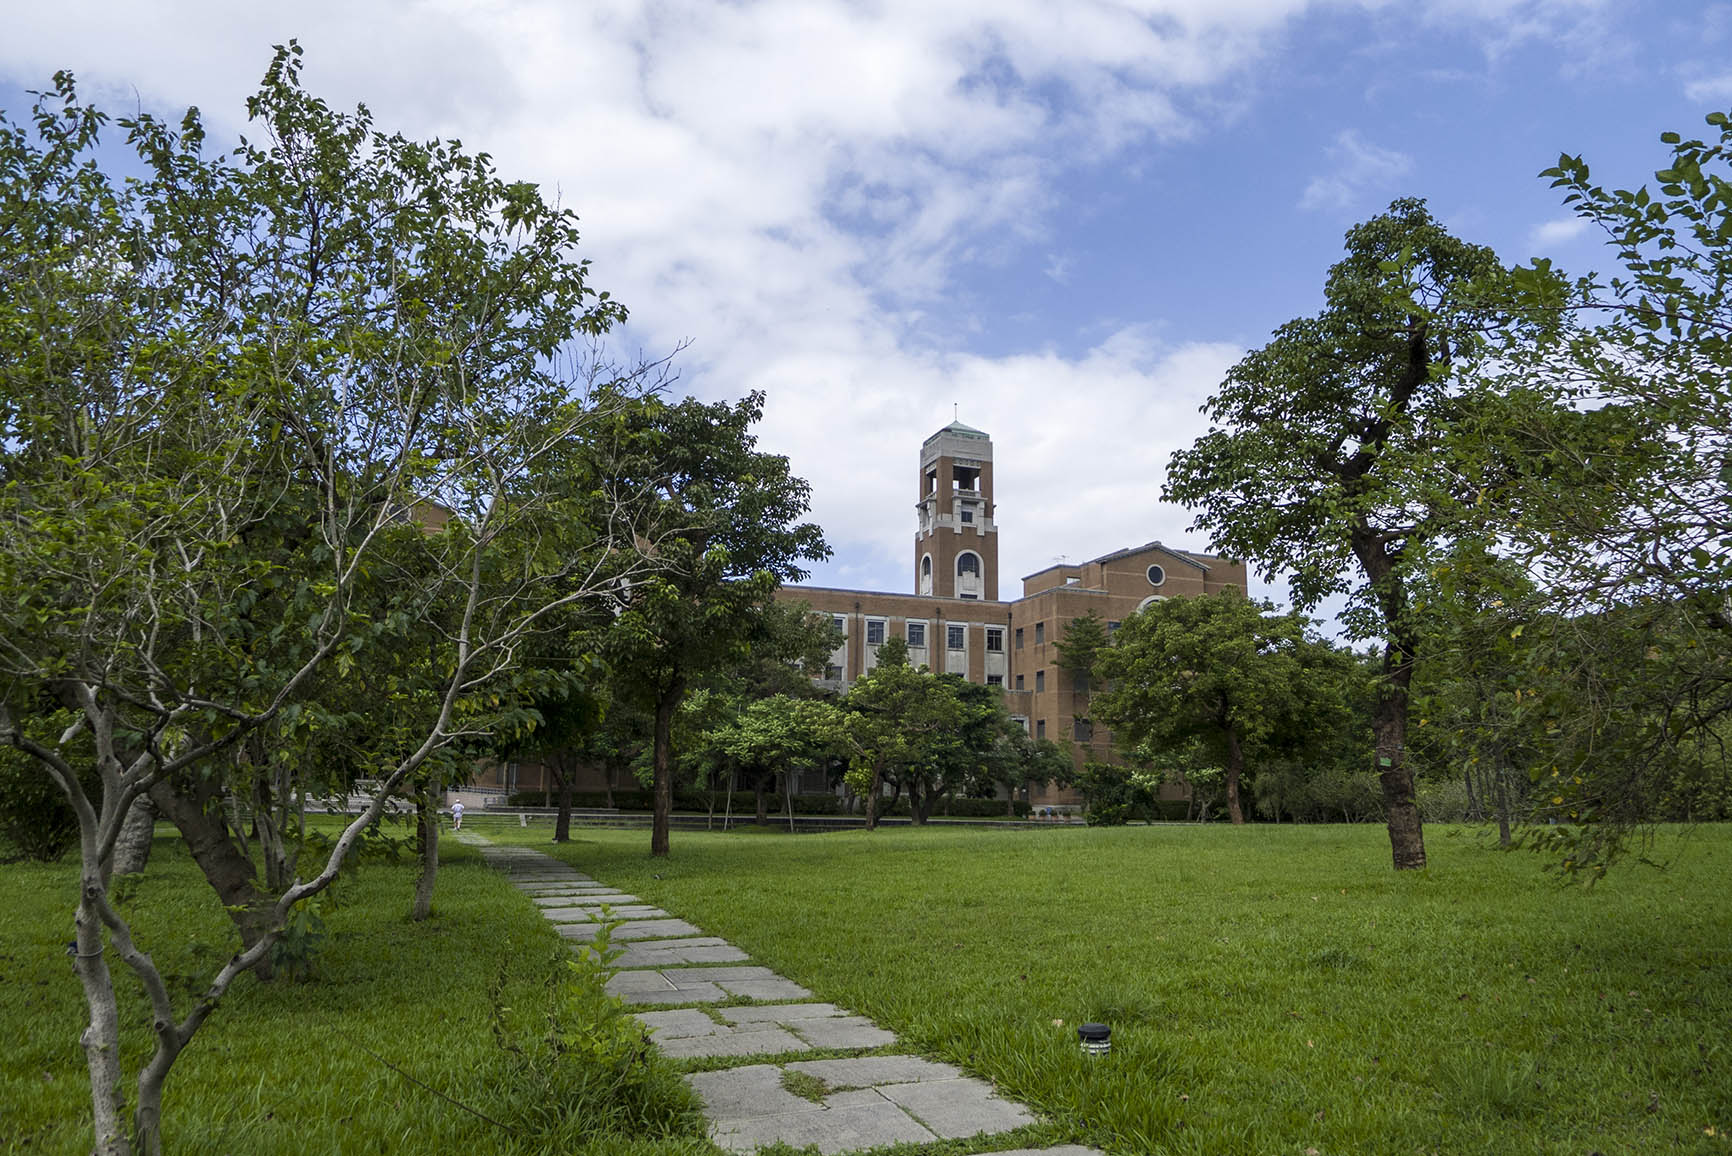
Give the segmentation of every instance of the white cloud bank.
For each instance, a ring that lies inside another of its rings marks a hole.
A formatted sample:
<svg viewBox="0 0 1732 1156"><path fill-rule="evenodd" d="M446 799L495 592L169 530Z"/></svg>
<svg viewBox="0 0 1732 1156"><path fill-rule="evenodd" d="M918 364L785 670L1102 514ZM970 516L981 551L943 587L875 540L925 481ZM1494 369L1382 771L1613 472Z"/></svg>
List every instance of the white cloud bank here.
<svg viewBox="0 0 1732 1156"><path fill-rule="evenodd" d="M541 181L581 214L597 280L634 310L629 338L653 353L690 337L685 381L706 397L769 391L763 447L787 454L814 486L815 509L840 557L819 576L835 584L905 588L909 582L914 464L920 441L952 413L989 430L996 440L1006 589L1063 550L1075 559L1154 537L1205 548L1185 531L1186 515L1156 502L1165 456L1201 431L1195 410L1239 351L1211 343L1153 344L1132 327L1079 356L982 357L935 346L929 335L961 268L985 251L1043 244L1059 173L1125 149L1182 137L1256 63L1312 0L887 0L863 5L797 0L584 0L445 0L357 5L337 0L254 6L218 1L76 3L15 5L0 43L0 75L33 86L65 66L120 107L201 105L215 129L231 129L275 42L303 41L310 87L336 104L365 99L382 125L418 136L451 135L492 153L505 175ZM1340 205L1410 170L1409 159L1343 133L1330 153L1335 169L1305 192L1308 206ZM1571 0L1455 0L1440 12L1491 31L1561 21L1594 5Z"/></svg>
<svg viewBox="0 0 1732 1156"><path fill-rule="evenodd" d="M1361 139L1357 132L1347 130L1340 133L1333 144L1324 151L1330 171L1312 178L1300 198L1299 208L1306 210L1343 210L1356 207L1367 197L1394 186L1413 172L1414 162L1407 154L1379 147Z"/></svg>

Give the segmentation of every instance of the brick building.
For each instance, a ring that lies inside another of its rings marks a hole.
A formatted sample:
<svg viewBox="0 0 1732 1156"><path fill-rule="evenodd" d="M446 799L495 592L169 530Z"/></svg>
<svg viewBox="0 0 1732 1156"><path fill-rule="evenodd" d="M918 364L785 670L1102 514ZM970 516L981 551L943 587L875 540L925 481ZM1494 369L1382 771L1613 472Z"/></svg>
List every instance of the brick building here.
<svg viewBox="0 0 1732 1156"><path fill-rule="evenodd" d="M873 667L880 646L890 638L906 639L911 663L1003 688L1008 709L1036 736L1074 742L1077 760L1109 757L1109 736L1078 718L1083 699L1059 667L1057 646L1071 619L1096 611L1111 631L1128 616L1155 600L1246 588L1245 564L1148 542L1077 564L1058 564L1023 577L1020 598L1000 600L992 441L986 433L955 421L924 441L919 458L912 594L804 586L784 587L779 597L808 603L815 612L831 614L844 639L823 675L826 684L842 690ZM1030 800L1036 805L1073 805L1075 796L1050 790Z"/></svg>

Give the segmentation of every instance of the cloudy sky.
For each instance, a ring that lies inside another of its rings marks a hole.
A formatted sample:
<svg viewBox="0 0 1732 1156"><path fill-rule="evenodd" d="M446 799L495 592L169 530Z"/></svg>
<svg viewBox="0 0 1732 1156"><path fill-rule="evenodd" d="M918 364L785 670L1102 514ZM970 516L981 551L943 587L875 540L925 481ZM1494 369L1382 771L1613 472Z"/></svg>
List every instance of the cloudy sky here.
<svg viewBox="0 0 1732 1156"><path fill-rule="evenodd" d="M1573 271L1604 265L1597 237L1578 228L1537 173L1564 151L1586 155L1600 180L1630 187L1662 162L1661 130L1698 131L1706 112L1732 107L1732 4L1668 0L891 0L523 0L44 3L4 0L0 105L16 115L56 68L74 69L87 92L121 109L201 106L211 126L236 131L274 42L301 39L309 88L335 102L366 101L382 125L417 136L453 136L492 153L505 176L538 181L580 214L596 278L633 310L620 350L662 353L685 341L682 387L707 399L768 392L762 447L788 455L814 488L814 511L836 552L814 581L870 589L909 590L918 443L957 413L995 438L1004 591L1062 555L1073 561L1153 538L1206 551L1184 512L1158 502L1165 459L1202 430L1197 410L1229 365L1286 319L1313 311L1345 228L1403 195L1421 195L1460 236L1493 246L1510 262L1543 253Z"/></svg>

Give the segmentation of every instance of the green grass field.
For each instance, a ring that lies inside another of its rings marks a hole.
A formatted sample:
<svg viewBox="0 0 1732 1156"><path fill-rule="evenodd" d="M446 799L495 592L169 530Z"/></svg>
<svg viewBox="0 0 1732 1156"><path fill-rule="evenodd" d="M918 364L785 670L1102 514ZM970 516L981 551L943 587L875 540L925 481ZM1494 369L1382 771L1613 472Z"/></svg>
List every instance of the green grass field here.
<svg viewBox="0 0 1732 1156"><path fill-rule="evenodd" d="M367 864L342 884L341 905L327 915L327 936L311 981L261 984L244 975L186 1050L169 1077L165 1099L165 1151L178 1154L477 1153L595 1152L598 1156L683 1156L714 1152L674 1067L657 1059L638 1071L638 1087L587 1087L583 1070L552 1069L533 1042L546 1034L551 1000L566 988L548 983L564 969L565 945L528 902L471 850L445 839L435 921L413 925L406 918L414 877L413 865ZM0 1100L0 1152L74 1154L90 1151L88 1082L77 1038L85 1020L81 992L65 956L76 892L76 872L71 864L0 866ZM140 940L183 1000L201 988L237 942L214 896L165 824L138 895L127 906ZM135 984L116 959L117 981L132 1026L129 1072L142 1060L149 1014ZM450 1104L427 1087L492 1117L491 1124ZM496 1018L507 1040L528 1054L508 1052L495 1034ZM572 1109L553 1119L556 1100Z"/></svg>
<svg viewBox="0 0 1732 1156"><path fill-rule="evenodd" d="M1430 870L1401 876L1390 870L1386 835L1377 827L1164 827L1030 831L894 830L801 837L675 834L671 860L649 861L645 832L591 832L554 854L739 944L761 962L897 1031L911 1048L979 1072L1061 1123L1072 1137L1120 1153L1729 1153L1732 1116L1732 829L1704 829L1653 848L1672 864L1664 871L1631 865L1591 891L1560 887L1532 854L1498 852L1470 830L1430 828ZM1079 1057L1073 1026L1093 1018L1113 1025L1113 1056L1101 1063ZM544 845L547 831L500 826L496 837Z"/></svg>
<svg viewBox="0 0 1732 1156"><path fill-rule="evenodd" d="M545 828L480 824L481 833L542 848L739 944L761 962L899 1032L910 1050L962 1064L1053 1119L1051 1133L1118 1153L1732 1153L1732 829L1706 829L1656 847L1669 869L1625 868L1592 891L1559 887L1531 855L1490 850L1474 832L1429 828L1430 871L1397 877L1377 827L1185 827L979 831L951 828L801 836L675 834L671 860L649 860L647 831L578 831L578 841L555 849ZM239 984L170 1077L168 1150L193 1153L546 1152L665 1156L710 1152L664 1064L649 1065L641 1092L622 1106L598 1092L555 1142L544 1118L591 1089L530 1080L494 1036L495 1006L532 1033L560 945L525 900L449 839L435 922L405 922L413 869L369 864L349 887L312 983ZM0 875L0 1151L71 1153L87 1150L79 991L63 956L74 889L71 867L6 866ZM229 946L222 913L167 835L133 908L202 948L157 947L159 961L188 988ZM1073 1026L1088 1018L1114 1025L1112 1057L1088 1062L1077 1051ZM376 1057L511 1126L487 1124L418 1087Z"/></svg>

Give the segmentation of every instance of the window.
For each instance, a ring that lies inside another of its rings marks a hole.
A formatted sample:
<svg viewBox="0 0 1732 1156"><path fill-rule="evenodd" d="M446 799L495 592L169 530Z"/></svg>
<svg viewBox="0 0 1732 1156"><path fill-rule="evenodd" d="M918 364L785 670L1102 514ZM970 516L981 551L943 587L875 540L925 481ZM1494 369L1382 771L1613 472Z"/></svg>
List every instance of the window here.
<svg viewBox="0 0 1732 1156"><path fill-rule="evenodd" d="M1074 721L1074 736L1077 741L1087 742L1093 739L1092 720L1077 717Z"/></svg>
<svg viewBox="0 0 1732 1156"><path fill-rule="evenodd" d="M1003 628L995 627L987 627L985 633L985 649L989 652L1002 653L1004 648L1004 633Z"/></svg>
<svg viewBox="0 0 1732 1156"><path fill-rule="evenodd" d="M1022 649L1024 644L1023 632L1023 628L1016 628L1014 632L1014 645L1015 649Z"/></svg>
<svg viewBox="0 0 1732 1156"><path fill-rule="evenodd" d="M1045 691L1045 671L1042 669L1035 672L1035 691L1038 693Z"/></svg>
<svg viewBox="0 0 1732 1156"><path fill-rule="evenodd" d="M926 643L926 624L922 622L909 622L906 627L907 635L907 644L911 647L924 647Z"/></svg>
<svg viewBox="0 0 1732 1156"><path fill-rule="evenodd" d="M970 524L974 522L974 510L970 507L964 506L960 513L960 521L965 524Z"/></svg>
<svg viewBox="0 0 1732 1156"><path fill-rule="evenodd" d="M1044 643L1044 622L1035 624L1034 639L1035 644L1039 645Z"/></svg>
<svg viewBox="0 0 1732 1156"><path fill-rule="evenodd" d="M965 592L960 594L959 597L964 600L978 600L979 596L978 594Z"/></svg>
<svg viewBox="0 0 1732 1156"><path fill-rule="evenodd" d="M921 561L921 573L923 577L930 577L932 572L932 564L930 555L924 555Z"/></svg>
<svg viewBox="0 0 1732 1156"><path fill-rule="evenodd" d="M839 681L842 677L842 667L832 664L828 664L825 668L824 679L832 681Z"/></svg>
<svg viewBox="0 0 1732 1156"><path fill-rule="evenodd" d="M1015 689L1020 691L1024 689L1024 676L1018 673L1015 677Z"/></svg>
<svg viewBox="0 0 1732 1156"><path fill-rule="evenodd" d="M986 676L986 685L1002 687L1004 680L1002 675L996 674L990 674Z"/></svg>
<svg viewBox="0 0 1732 1156"><path fill-rule="evenodd" d="M949 650L963 650L965 645L965 627L958 625L948 625L947 630L947 645Z"/></svg>
<svg viewBox="0 0 1732 1156"><path fill-rule="evenodd" d="M964 552L957 558L957 575L962 576L969 576L978 577L981 572L981 564L979 556L971 552Z"/></svg>
<svg viewBox="0 0 1732 1156"><path fill-rule="evenodd" d="M1117 621L1108 621L1106 625L1107 633L1109 637L1115 634L1121 626L1121 622Z"/></svg>
<svg viewBox="0 0 1732 1156"><path fill-rule="evenodd" d="M1151 586L1161 586L1165 580L1165 575L1164 568L1158 565L1152 565L1147 568L1146 575Z"/></svg>
<svg viewBox="0 0 1732 1156"><path fill-rule="evenodd" d="M886 635L886 622L880 618L866 621L866 644L871 645L883 645Z"/></svg>
<svg viewBox="0 0 1732 1156"><path fill-rule="evenodd" d="M848 625L846 616L833 616L833 627L836 632L842 635L845 641L848 631Z"/></svg>
<svg viewBox="0 0 1732 1156"><path fill-rule="evenodd" d="M1044 739L1046 736L1046 721L1042 719L1036 721L1036 738Z"/></svg>

